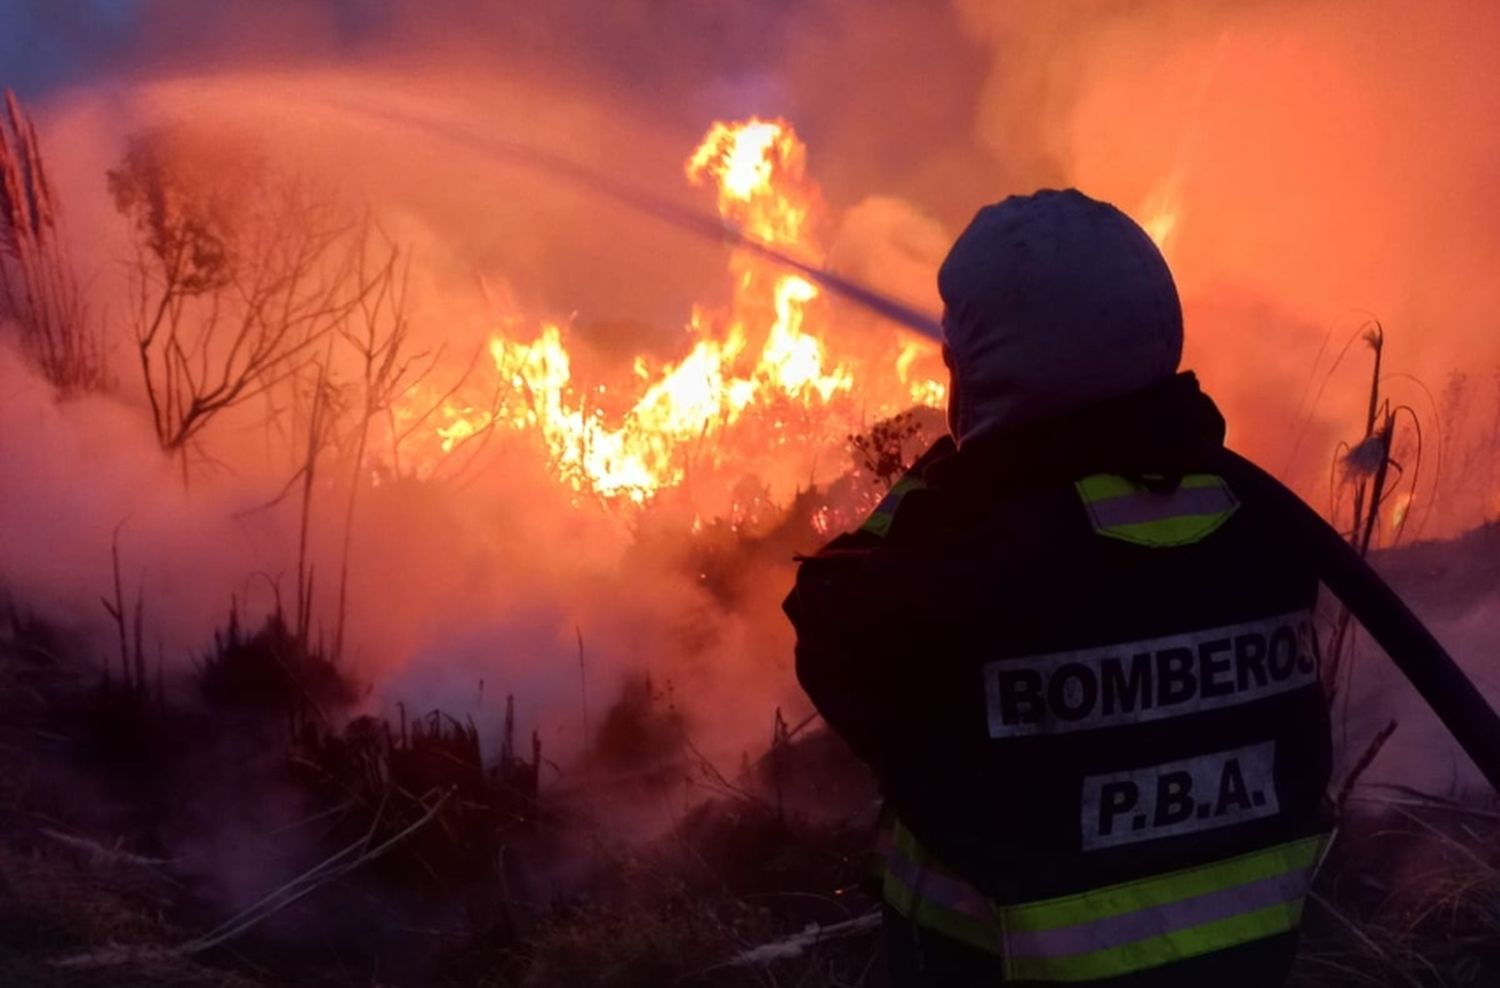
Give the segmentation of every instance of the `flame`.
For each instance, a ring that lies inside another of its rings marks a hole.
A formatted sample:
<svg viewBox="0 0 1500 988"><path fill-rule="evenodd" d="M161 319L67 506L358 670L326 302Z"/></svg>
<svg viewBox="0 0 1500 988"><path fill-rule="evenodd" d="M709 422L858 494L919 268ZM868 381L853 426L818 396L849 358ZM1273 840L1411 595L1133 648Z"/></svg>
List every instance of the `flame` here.
<svg viewBox="0 0 1500 988"><path fill-rule="evenodd" d="M1177 225L1178 215L1176 210L1172 208L1164 208L1146 217L1142 225L1159 249L1165 249L1166 245Z"/></svg>
<svg viewBox="0 0 1500 988"><path fill-rule="evenodd" d="M730 302L722 309L695 308L685 329L690 346L682 358L663 363L641 354L630 362L632 393L610 413L593 399L606 390L577 381L563 326L549 322L527 340L510 330L492 337L488 349L503 392L494 411L445 402L437 431L443 454L492 424L538 442L555 475L575 493L640 505L706 471L737 464L759 475L768 486L752 500L783 496L805 485L809 475L798 457L839 444L865 420L918 405L941 406L947 388L918 368L939 366L936 344L906 339L885 363L860 356L869 344L834 355L819 287L808 278L773 267L760 258L737 253L730 258ZM806 148L786 121L753 119L737 123L715 122L683 166L694 185L713 185L720 217L752 235L819 264L823 253L809 232L821 198L806 174ZM722 489L730 503L724 516L739 521L749 516L744 483L728 476Z"/></svg>
<svg viewBox="0 0 1500 988"><path fill-rule="evenodd" d="M441 408L441 414L447 423L439 426L435 430L440 440L440 447L443 453L450 453L463 442L479 434L489 424L488 416L469 406L456 406L450 403L444 403Z"/></svg>
<svg viewBox="0 0 1500 988"><path fill-rule="evenodd" d="M931 344L908 339L904 343L895 365L899 380L908 387L911 404L930 407L941 407L946 403L948 386L935 378L914 375L913 368L919 358L931 356Z"/></svg>
<svg viewBox="0 0 1500 988"><path fill-rule="evenodd" d="M806 246L803 235L814 199L806 185L805 147L786 122L754 119L734 125L716 121L684 167L688 180L696 186L711 181L717 184L717 204L720 216L766 242L784 246Z"/></svg>
<svg viewBox="0 0 1500 988"><path fill-rule="evenodd" d="M1165 254L1179 223L1180 215L1180 199L1177 180L1173 179L1163 184L1147 200L1142 211L1141 225L1159 249Z"/></svg>
<svg viewBox="0 0 1500 988"><path fill-rule="evenodd" d="M1401 492L1395 497L1389 518L1389 524L1392 531L1396 532L1402 529L1410 515L1414 500L1412 492Z"/></svg>

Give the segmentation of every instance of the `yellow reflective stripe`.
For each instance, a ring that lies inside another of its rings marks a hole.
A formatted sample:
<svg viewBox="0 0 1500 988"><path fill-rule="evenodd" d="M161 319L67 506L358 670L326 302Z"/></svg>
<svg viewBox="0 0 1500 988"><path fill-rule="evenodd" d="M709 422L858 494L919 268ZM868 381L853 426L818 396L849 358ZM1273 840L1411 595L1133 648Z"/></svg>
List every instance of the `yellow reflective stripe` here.
<svg viewBox="0 0 1500 988"><path fill-rule="evenodd" d="M1080 494L1086 502L1096 501L1138 493L1142 489L1123 476L1111 474L1095 474L1077 481L1076 486Z"/></svg>
<svg viewBox="0 0 1500 988"><path fill-rule="evenodd" d="M919 843L898 818L893 825L891 848L883 884L884 900L898 913L917 924L986 952L1000 953L1001 930L991 902L962 878L943 867ZM903 871L912 872L911 882L902 875ZM954 902L944 903L945 895Z"/></svg>
<svg viewBox="0 0 1500 988"><path fill-rule="evenodd" d="M1233 514L1233 510L1207 515L1185 515L1162 520L1095 529L1102 535L1154 548L1174 547L1201 541L1226 523Z"/></svg>
<svg viewBox="0 0 1500 988"><path fill-rule="evenodd" d="M925 488L925 483L918 475L908 474L898 480L890 489L861 527L860 530L883 538L888 534L901 500L910 491Z"/></svg>
<svg viewBox="0 0 1500 988"><path fill-rule="evenodd" d="M966 913L946 908L932 899L921 896L897 875L887 870L883 886L885 901L899 914L916 924L980 950L994 954L1000 954L1000 927L998 922L982 920Z"/></svg>
<svg viewBox="0 0 1500 988"><path fill-rule="evenodd" d="M1318 835L1213 863L1057 898L1001 908L1002 919L1007 930L1044 930L1077 924L1137 911L1273 877L1293 871L1310 869L1316 862L1326 839L1325 835Z"/></svg>
<svg viewBox="0 0 1500 988"><path fill-rule="evenodd" d="M1076 485L1085 500L1092 501L1140 493L1146 489L1121 475L1113 474L1094 474L1079 480ZM1208 474L1188 474L1183 477L1178 486L1183 489L1198 489L1222 486L1225 482L1218 475ZM1147 479L1152 479L1155 475L1147 475Z"/></svg>
<svg viewBox="0 0 1500 988"><path fill-rule="evenodd" d="M1326 843L1327 835L1318 835L1200 866L1044 901L999 907L932 859L905 827L896 821L892 858L883 882L883 896L892 909L915 924L980 950L1002 956L1008 978L1062 982L1090 981L1152 968L1295 930L1300 923L1306 882ZM1161 924L1212 914L1213 904L1201 898L1225 900L1242 902L1243 911L1162 931ZM1286 895L1285 900L1264 905L1269 895ZM1166 907L1168 915L1148 912Z"/></svg>
<svg viewBox="0 0 1500 988"><path fill-rule="evenodd" d="M1097 474L1084 477L1075 483L1097 534L1153 548L1175 547L1201 541L1222 526L1238 510L1239 504L1223 478L1210 474L1188 474L1172 493L1156 494L1120 475Z"/></svg>
<svg viewBox="0 0 1500 988"><path fill-rule="evenodd" d="M1057 957L1006 957L1006 975L1014 979L1068 982L1086 981L1112 977L1214 952L1294 930L1300 923L1303 901L1297 900L1212 922L1169 932L1162 935L1088 953Z"/></svg>

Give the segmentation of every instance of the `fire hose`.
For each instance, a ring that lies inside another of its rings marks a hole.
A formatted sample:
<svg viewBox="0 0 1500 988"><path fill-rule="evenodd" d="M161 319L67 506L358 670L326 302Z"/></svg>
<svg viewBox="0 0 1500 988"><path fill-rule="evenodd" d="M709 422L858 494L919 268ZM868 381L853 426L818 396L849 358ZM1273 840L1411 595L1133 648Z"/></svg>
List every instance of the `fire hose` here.
<svg viewBox="0 0 1500 988"><path fill-rule="evenodd" d="M728 243L804 275L826 289L896 323L938 342L942 340L941 321L910 305L846 277L810 263L756 237L729 222L697 212L640 187L605 174L559 154L521 142L475 133L458 123L427 118L363 102L327 99L319 101L382 122L399 124L484 153L496 155L631 208L690 233L709 240Z"/></svg>
<svg viewBox="0 0 1500 988"><path fill-rule="evenodd" d="M1257 489L1288 521L1292 534L1311 552L1323 583L1339 598L1403 674L1496 791L1500 793L1500 718L1469 678L1405 602L1342 535L1276 478L1232 451L1223 450L1225 474Z"/></svg>

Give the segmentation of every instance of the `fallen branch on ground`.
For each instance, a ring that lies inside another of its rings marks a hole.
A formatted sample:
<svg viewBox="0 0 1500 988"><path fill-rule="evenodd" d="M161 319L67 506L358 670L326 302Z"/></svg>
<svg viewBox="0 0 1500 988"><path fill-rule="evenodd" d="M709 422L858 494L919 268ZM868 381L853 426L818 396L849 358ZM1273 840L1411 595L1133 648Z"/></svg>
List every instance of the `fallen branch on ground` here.
<svg viewBox="0 0 1500 988"><path fill-rule="evenodd" d="M54 961L54 967L87 968L112 966L168 956L185 957L201 953L223 944L245 933L265 920L315 891L341 878L364 865L383 856L425 827L435 819L456 791L450 788L416 821L378 845L371 847L382 814L378 813L368 832L358 840L315 867L269 893L247 908L204 935L167 950L145 947L111 946L107 948Z"/></svg>
<svg viewBox="0 0 1500 988"><path fill-rule="evenodd" d="M98 865L108 865L121 864L148 867L159 867L174 864L174 859L153 858L139 855L123 850L118 843L112 848L90 839L43 827L40 832L51 840L87 855L91 864Z"/></svg>
<svg viewBox="0 0 1500 988"><path fill-rule="evenodd" d="M799 933L746 950L722 967L764 965L780 961L798 958L811 948L834 939L858 935L875 930L881 925L881 911L874 911L847 921L827 926L811 924Z"/></svg>

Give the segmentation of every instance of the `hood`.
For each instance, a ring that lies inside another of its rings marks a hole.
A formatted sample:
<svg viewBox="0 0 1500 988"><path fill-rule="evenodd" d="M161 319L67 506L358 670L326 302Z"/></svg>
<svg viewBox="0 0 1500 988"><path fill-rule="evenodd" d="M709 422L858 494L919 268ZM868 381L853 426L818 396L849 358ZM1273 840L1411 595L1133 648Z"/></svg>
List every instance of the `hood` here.
<svg viewBox="0 0 1500 988"><path fill-rule="evenodd" d="M980 210L953 246L937 275L945 307L944 326L948 362L953 373L950 419L960 446L985 433L1022 426L1161 382L1177 371L1182 351L1182 315L1177 292L1166 262L1148 235L1119 209L1070 189L1015 196Z"/></svg>

